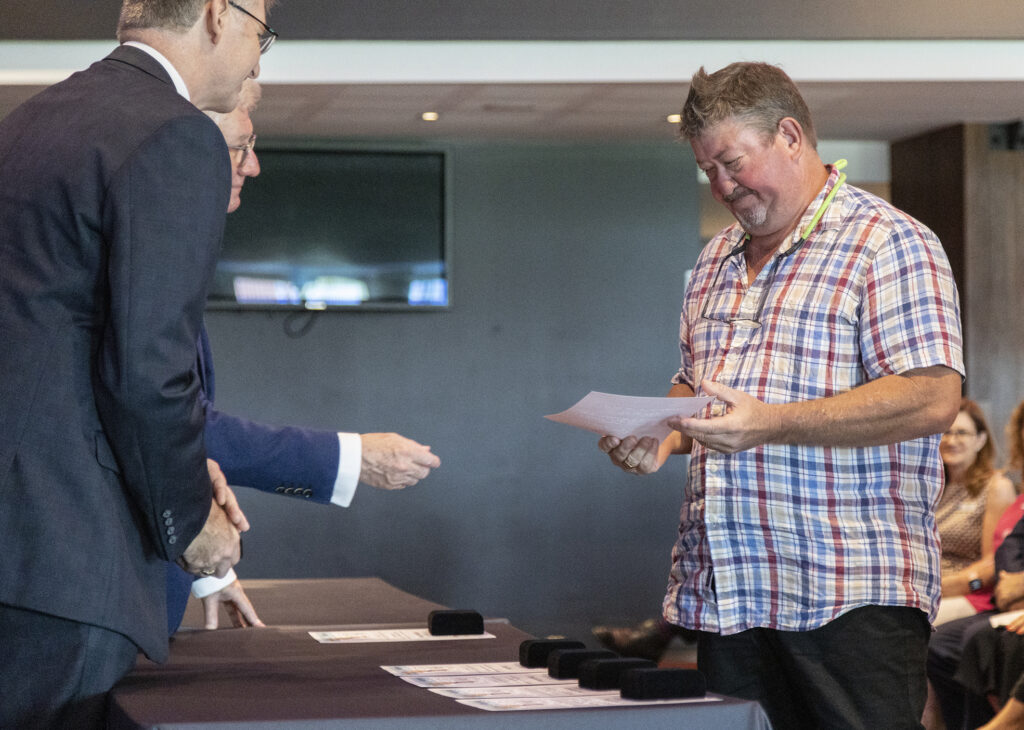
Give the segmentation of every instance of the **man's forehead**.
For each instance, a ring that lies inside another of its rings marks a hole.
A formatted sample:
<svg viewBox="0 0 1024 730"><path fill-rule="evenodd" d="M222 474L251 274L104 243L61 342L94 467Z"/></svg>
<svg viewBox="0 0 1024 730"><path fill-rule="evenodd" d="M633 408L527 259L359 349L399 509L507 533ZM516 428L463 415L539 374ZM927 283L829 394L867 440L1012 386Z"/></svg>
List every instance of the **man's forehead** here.
<svg viewBox="0 0 1024 730"><path fill-rule="evenodd" d="M253 126L249 112L237 109L223 117L219 125L226 142L229 146L238 146L246 144L253 131Z"/></svg>
<svg viewBox="0 0 1024 730"><path fill-rule="evenodd" d="M691 143L698 160L717 160L752 146L762 147L765 143L764 132L748 122L731 117L707 128L696 138Z"/></svg>

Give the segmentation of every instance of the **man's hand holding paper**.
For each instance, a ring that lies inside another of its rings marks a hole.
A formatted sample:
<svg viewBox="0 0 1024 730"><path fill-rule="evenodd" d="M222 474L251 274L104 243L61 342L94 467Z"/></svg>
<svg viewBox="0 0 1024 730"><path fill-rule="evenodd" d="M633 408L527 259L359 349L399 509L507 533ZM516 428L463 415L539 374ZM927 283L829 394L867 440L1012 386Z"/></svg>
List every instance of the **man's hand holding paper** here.
<svg viewBox="0 0 1024 730"><path fill-rule="evenodd" d="M692 397L692 392L687 388L685 393L679 393L680 397L634 397L592 392L568 410L545 417L552 420L588 430L603 435L598 445L611 459L615 465L630 473L647 474L658 470L669 454L679 452L681 445L680 435L672 429L671 421L692 416L710 404L712 397ZM669 395L674 396L678 386Z"/></svg>

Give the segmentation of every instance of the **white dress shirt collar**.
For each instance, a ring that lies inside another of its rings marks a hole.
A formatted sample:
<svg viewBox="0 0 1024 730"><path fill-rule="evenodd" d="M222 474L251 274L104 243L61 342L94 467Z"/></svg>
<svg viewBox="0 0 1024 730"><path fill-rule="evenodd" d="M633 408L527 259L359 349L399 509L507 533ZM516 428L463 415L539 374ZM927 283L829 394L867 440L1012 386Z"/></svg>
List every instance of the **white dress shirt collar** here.
<svg viewBox="0 0 1024 730"><path fill-rule="evenodd" d="M187 100L191 101L190 94L183 78L180 74L166 57L158 51L150 46L137 41L127 41L123 45L135 47L151 56L161 65L171 78L177 92Z"/></svg>

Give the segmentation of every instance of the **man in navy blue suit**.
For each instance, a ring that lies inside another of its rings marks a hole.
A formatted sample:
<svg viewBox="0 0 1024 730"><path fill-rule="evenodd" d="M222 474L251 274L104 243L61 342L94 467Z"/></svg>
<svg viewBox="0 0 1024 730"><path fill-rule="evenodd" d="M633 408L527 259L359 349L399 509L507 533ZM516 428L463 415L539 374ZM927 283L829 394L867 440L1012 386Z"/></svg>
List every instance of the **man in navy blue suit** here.
<svg viewBox="0 0 1024 730"><path fill-rule="evenodd" d="M230 175L229 157L218 129L200 110L233 110L245 78L258 75L261 50L266 49L265 0L124 0L118 32L122 45L100 62L30 99L0 123L0 486L0 727L90 727L102 724L105 691L133 666L139 649L158 662L167 657L165 563L174 560L196 574L224 574L240 556L239 532L212 498L212 482L203 439L204 421L194 361L207 291L222 233Z"/></svg>
<svg viewBox="0 0 1024 730"><path fill-rule="evenodd" d="M416 484L441 463L428 447L396 434L357 434L293 427L278 427L254 422L219 411L214 407L214 372L209 342L204 328L199 338L197 364L206 421L205 440L208 456L217 462L231 485L245 486L320 503L349 506L358 481L384 489L399 489ZM196 579L172 565L168 575L168 628L172 634L179 625L191 587L192 593L204 599L206 628L218 627L218 603L224 603L234 626L263 625L233 573L221 578L213 577ZM231 194L226 212L231 213L241 205L241 191L246 179L260 174L251 117L260 95L258 82L246 80L239 105L229 114L209 113L220 128L232 158ZM222 495L231 515L237 515L239 528L247 527L233 500L233 494Z"/></svg>

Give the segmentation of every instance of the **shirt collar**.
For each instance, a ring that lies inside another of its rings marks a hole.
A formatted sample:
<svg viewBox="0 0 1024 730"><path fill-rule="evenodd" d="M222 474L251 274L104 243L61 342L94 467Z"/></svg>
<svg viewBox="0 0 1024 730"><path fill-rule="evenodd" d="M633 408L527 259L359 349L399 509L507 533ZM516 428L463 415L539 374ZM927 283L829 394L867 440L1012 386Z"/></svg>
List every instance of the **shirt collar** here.
<svg viewBox="0 0 1024 730"><path fill-rule="evenodd" d="M829 174L825 184L822 189L808 206L801 218L799 223L790 238L790 246L787 250L798 243L801 239L801 235L808 227L829 193L839 180L840 172L834 165L828 165ZM838 204L837 200L833 199L828 207L823 213L818 223L808 237L812 236L836 225L839 217L836 213Z"/></svg>
<svg viewBox="0 0 1024 730"><path fill-rule="evenodd" d="M789 243L785 250L778 249L772 256L788 255L800 240L801 234L806 228L827 196L839 179L840 172L834 165L828 165L829 175L824 186L802 215L799 223L790 236ZM724 233L723 240L725 245L722 256L731 256L737 252L737 248L744 243L747 236L746 232L738 222L734 222ZM840 205L838 200L834 199L825 211L811 235L833 228L841 221ZM843 193L840 189L837 193L837 199Z"/></svg>
<svg viewBox="0 0 1024 730"><path fill-rule="evenodd" d="M164 69L170 77L177 92L186 100L191 101L190 94L183 78L168 59L158 51L149 45L136 41L127 41L123 45L134 47L146 53L156 60Z"/></svg>

